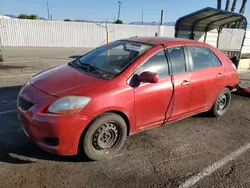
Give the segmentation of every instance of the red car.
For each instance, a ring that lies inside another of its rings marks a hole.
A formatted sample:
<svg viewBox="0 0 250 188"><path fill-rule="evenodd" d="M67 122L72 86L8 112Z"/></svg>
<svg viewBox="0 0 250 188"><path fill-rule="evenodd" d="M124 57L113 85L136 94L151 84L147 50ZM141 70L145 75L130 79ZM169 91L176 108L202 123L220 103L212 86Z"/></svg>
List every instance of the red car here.
<svg viewBox="0 0 250 188"><path fill-rule="evenodd" d="M231 90L240 82L235 66L224 54L208 44L182 39L154 37L136 37L117 41L99 47L68 64L45 71L33 77L30 82L24 85L19 93L17 105L19 117L25 133L43 149L54 154L63 155L75 155L82 150L91 160L101 160L109 157L119 150L125 142L127 136L154 127L192 116L196 114L209 111L215 116L222 116L227 111L231 101Z"/></svg>

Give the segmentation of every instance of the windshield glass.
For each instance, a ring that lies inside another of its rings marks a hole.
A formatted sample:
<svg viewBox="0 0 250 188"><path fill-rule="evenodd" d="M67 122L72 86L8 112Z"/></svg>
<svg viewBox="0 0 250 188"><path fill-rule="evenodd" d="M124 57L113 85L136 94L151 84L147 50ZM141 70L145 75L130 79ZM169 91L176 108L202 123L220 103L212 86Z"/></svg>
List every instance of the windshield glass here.
<svg viewBox="0 0 250 188"><path fill-rule="evenodd" d="M130 65L139 57L145 52L152 47L151 45L147 45L145 44L128 41L116 41L109 44L99 47L78 59L78 66L86 72L90 72L92 74L98 74L100 77L108 79L112 79L113 78L120 73L127 67Z"/></svg>

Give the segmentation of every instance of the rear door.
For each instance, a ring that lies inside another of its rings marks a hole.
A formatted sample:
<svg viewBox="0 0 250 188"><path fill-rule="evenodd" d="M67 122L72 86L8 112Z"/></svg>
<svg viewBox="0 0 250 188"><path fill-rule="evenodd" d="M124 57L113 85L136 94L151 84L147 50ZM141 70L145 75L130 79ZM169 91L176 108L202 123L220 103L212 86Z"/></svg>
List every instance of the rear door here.
<svg viewBox="0 0 250 188"><path fill-rule="evenodd" d="M183 46L176 46L174 47L169 47L166 49L170 63L171 63L173 79L174 87L174 94L173 105L171 111L171 116L168 121L173 121L184 117L188 115L189 111L189 106L191 97L192 85L191 78L191 74L189 71L189 67Z"/></svg>
<svg viewBox="0 0 250 188"><path fill-rule="evenodd" d="M153 50L150 56L146 58L145 62L135 71L133 77L139 76L142 72L147 71L156 72L159 77L159 83L142 83L138 86L134 87L135 103L135 111L136 123L137 129L143 129L152 126L161 124L165 121L165 116L168 110L172 96L173 89L169 72L168 63L162 46L158 48Z"/></svg>
<svg viewBox="0 0 250 188"><path fill-rule="evenodd" d="M223 67L218 57L208 48L197 46L187 46L190 56L192 75L192 94L190 106L190 113L197 113L208 110L214 102L218 94L223 88L223 71L224 73Z"/></svg>

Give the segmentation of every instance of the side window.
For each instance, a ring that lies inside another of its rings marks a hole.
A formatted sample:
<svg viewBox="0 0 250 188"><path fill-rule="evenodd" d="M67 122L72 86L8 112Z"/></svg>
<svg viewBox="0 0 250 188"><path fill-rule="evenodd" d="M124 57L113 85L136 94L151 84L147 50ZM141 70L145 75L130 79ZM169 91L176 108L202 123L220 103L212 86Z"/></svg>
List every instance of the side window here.
<svg viewBox="0 0 250 188"><path fill-rule="evenodd" d="M168 53L171 63L174 76L176 74L178 74L186 72L186 64L184 52L183 47L174 47L166 49L168 50Z"/></svg>
<svg viewBox="0 0 250 188"><path fill-rule="evenodd" d="M167 63L166 57L164 51L160 51L145 62L142 66L137 69L136 74L140 75L141 73L145 71L156 72L158 74L159 78L160 79L164 78L168 76L169 76L168 64Z"/></svg>
<svg viewBox="0 0 250 188"><path fill-rule="evenodd" d="M206 68L222 65L220 61L210 49L201 47L189 47L193 61L193 70L205 69Z"/></svg>
<svg viewBox="0 0 250 188"><path fill-rule="evenodd" d="M222 65L221 62L217 56L212 52L213 59L214 63L214 66L221 66Z"/></svg>

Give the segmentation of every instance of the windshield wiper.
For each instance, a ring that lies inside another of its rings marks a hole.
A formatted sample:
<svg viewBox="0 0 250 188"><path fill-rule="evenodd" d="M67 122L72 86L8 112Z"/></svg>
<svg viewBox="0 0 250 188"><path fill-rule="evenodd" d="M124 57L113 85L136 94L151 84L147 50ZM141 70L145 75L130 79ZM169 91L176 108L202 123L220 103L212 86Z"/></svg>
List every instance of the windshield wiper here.
<svg viewBox="0 0 250 188"><path fill-rule="evenodd" d="M102 72L102 70L97 67L93 66L94 65L82 63L78 61L78 63L77 64L81 67L87 69L88 72L92 71L90 70L97 72L99 76L101 76L103 78L105 74Z"/></svg>

